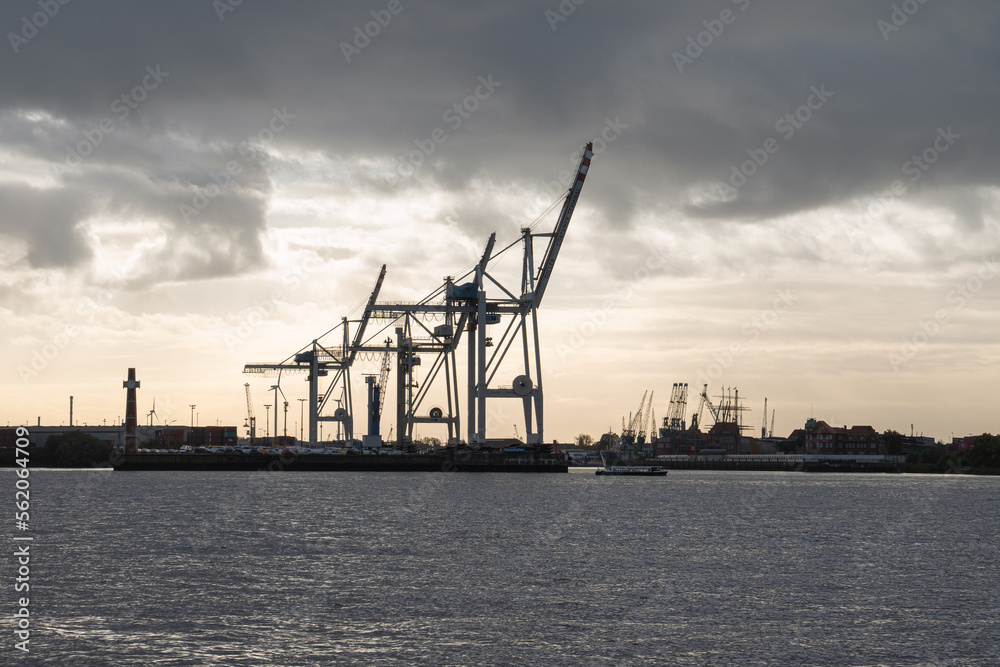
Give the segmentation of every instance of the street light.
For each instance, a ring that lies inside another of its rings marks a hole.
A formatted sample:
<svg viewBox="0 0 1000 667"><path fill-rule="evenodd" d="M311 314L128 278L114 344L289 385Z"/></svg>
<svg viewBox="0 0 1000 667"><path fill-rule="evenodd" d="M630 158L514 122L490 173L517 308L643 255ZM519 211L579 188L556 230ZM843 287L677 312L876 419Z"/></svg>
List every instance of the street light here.
<svg viewBox="0 0 1000 667"><path fill-rule="evenodd" d="M195 424L194 421L194 411L197 405L193 404L188 404L191 409L191 427L193 428Z"/></svg>
<svg viewBox="0 0 1000 667"><path fill-rule="evenodd" d="M269 435L269 408L272 406L269 404L265 404L266 413L265 418L265 443Z"/></svg>

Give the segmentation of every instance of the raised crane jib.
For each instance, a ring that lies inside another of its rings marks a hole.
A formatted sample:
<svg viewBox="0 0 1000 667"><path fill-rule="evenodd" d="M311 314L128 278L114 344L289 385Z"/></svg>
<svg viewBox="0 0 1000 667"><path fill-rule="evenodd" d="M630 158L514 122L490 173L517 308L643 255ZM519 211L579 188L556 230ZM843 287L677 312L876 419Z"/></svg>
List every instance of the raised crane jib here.
<svg viewBox="0 0 1000 667"><path fill-rule="evenodd" d="M474 283L478 290L482 288L481 279L491 258L496 239L496 232L492 232L488 240L484 252L478 264L474 274Z"/></svg>
<svg viewBox="0 0 1000 667"><path fill-rule="evenodd" d="M357 329L356 334L351 349L348 362L353 363L357 354L357 349L361 345L366 328L372 312L372 308L375 304L379 295L386 272L386 265L383 264L374 288L367 303L363 314Z"/></svg>
<svg viewBox="0 0 1000 667"><path fill-rule="evenodd" d="M593 142L588 142L583 152L576 177L568 192L557 223L552 235L536 280L534 293L535 307L539 306L552 271L574 210L593 156Z"/></svg>

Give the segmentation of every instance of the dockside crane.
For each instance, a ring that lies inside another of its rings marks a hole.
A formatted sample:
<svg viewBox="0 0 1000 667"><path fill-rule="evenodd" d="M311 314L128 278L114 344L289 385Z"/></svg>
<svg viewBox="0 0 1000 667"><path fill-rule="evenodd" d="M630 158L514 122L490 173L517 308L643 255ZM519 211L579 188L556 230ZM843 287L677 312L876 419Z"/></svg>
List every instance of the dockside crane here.
<svg viewBox="0 0 1000 667"><path fill-rule="evenodd" d="M521 236L509 245L495 250L496 234L491 234L481 259L473 268L457 278L446 277L443 285L417 303L377 303L377 298L385 272L384 265L352 341L346 317L343 321L343 341L338 347L320 343L320 338L278 364L246 364L243 372L256 373L291 370L309 373L309 442L315 444L318 421L331 420L343 423L352 439L351 365L359 353L377 353L387 351L364 339L369 318L377 318L395 326L395 337L389 349L396 356L396 440L400 449L411 445L416 424L430 423L447 425L450 444L460 444L461 427L456 349L465 333L468 350L468 401L465 414L469 446L499 445L505 439L487 438L487 399L517 399L523 406L526 444L543 444L543 398L538 312L594 154L592 141L583 146L576 176L563 197L561 213L552 232L536 233L533 225L521 229ZM504 254L517 244L523 245L520 290L514 281L505 286L491 271L496 271ZM443 374L447 401L444 407L420 408L428 402L429 390ZM344 404L331 416L322 415L322 410L337 389ZM511 366L523 364L523 371L515 370L512 377L499 373L510 350ZM414 375L423 355L434 356L424 369L421 385L416 384ZM318 394L319 377L336 374L321 399ZM535 258L535 239L546 239L545 250L537 264ZM486 334L489 325L504 329L501 337ZM385 364L378 383L385 387ZM370 385L373 390L376 381L370 376ZM428 326L429 321L444 322Z"/></svg>
<svg viewBox="0 0 1000 667"><path fill-rule="evenodd" d="M722 421L719 410L711 401L707 393L707 384L705 384L703 388L702 397L703 405L707 405L709 411L712 416L715 423Z"/></svg>
<svg viewBox="0 0 1000 667"><path fill-rule="evenodd" d="M314 447L318 441L318 421L336 421L343 424L347 439L353 439L353 408L350 377L350 369L359 351L363 351L361 343L386 273L386 268L383 264L373 290L368 300L352 341L350 334L350 322L345 316L340 324L284 360L277 363L253 363L245 364L243 373L266 374L288 372L306 373L309 386L309 444ZM322 410L339 387L345 405L337 408L332 415L323 415ZM342 341L340 346L325 345L318 341L342 326ZM334 370L335 375L323 395L319 394L320 378L328 376Z"/></svg>
<svg viewBox="0 0 1000 667"><path fill-rule="evenodd" d="M702 422L702 417L706 400L707 388L707 384L705 384L701 393L699 405L697 411L692 416L692 428L695 430L699 430Z"/></svg>
<svg viewBox="0 0 1000 667"><path fill-rule="evenodd" d="M685 430L685 416L687 403L688 389L688 383L673 383L672 390L667 417L664 418L664 428L673 431ZM697 419L693 419L693 426L697 427Z"/></svg>
<svg viewBox="0 0 1000 667"><path fill-rule="evenodd" d="M647 441L647 437L650 421L650 417L653 404L653 394L656 392L651 392L649 396L649 400L646 406L645 413L643 413L640 420L639 431L637 439L637 444L645 444Z"/></svg>
<svg viewBox="0 0 1000 667"><path fill-rule="evenodd" d="M247 406L247 417L246 424L249 430L250 445L255 447L255 431L256 421L253 410L251 397L250 384L245 382L245 387Z"/></svg>
<svg viewBox="0 0 1000 667"><path fill-rule="evenodd" d="M378 406L378 411L377 418L380 424L385 404L385 392L392 363L391 348L392 339L388 338L385 341L385 351L382 358L378 382L378 386L380 391L381 399Z"/></svg>

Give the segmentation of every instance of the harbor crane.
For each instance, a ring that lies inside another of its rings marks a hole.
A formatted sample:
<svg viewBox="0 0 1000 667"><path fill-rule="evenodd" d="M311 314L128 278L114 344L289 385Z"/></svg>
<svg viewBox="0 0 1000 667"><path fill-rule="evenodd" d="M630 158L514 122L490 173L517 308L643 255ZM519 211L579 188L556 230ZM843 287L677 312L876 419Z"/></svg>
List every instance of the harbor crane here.
<svg viewBox="0 0 1000 667"><path fill-rule="evenodd" d="M399 448L411 446L416 424L429 423L447 425L449 445L461 442L460 387L456 358L463 334L467 333L466 429L468 445L475 447L505 442L503 438L490 438L487 432L487 401L511 399L521 402L527 444L542 444L544 429L543 395L538 323L538 313L593 157L593 144L589 141L583 148L575 177L563 198L558 219L552 232L535 232L533 226L522 228L519 239L496 250L496 233L491 234L476 265L458 278L446 277L443 284L417 303L378 303L378 297L385 274L384 265L362 315L350 336L351 322L342 318L342 343L335 347L316 340L281 362L245 364L244 373L306 372L309 380L309 443L315 446L319 421L336 421L344 425L347 440L354 439L350 370L359 353L395 353L396 379L396 437ZM519 286L503 284L496 273L501 257L519 243L523 250ZM393 325L396 339L385 347L374 345L365 336L370 319L388 322L372 338ZM511 357L521 370L505 385L499 384L506 357L514 349ZM423 408L442 376L444 380L445 405ZM322 412L337 388L344 402L331 416ZM335 374L324 394L319 398L319 377ZM540 262L536 262L536 242L547 242ZM385 387L387 373L384 359L378 385ZM416 367L427 368L421 383L416 383ZM499 338L487 329L494 326L503 331ZM430 319L443 323L428 326Z"/></svg>
<svg viewBox="0 0 1000 667"><path fill-rule="evenodd" d="M674 431L685 430L685 416L688 392L688 383L673 383L667 418L665 416L663 426L667 430Z"/></svg>
<svg viewBox="0 0 1000 667"><path fill-rule="evenodd" d="M461 425L456 355L463 333L468 333L467 348L466 415L467 443L474 447L504 443L504 438L490 438L487 429L487 401L502 399L520 400L523 412L526 444L539 444L543 441L544 425L543 394L538 324L538 313L593 157L593 145L589 142L583 149L576 176L565 195L559 217L552 232L540 233L524 226L518 240L496 251L496 234L491 234L482 255L474 267L458 278L447 277L443 285L416 304L374 304L373 316L396 321L397 387L397 441L404 446L411 443L416 423L438 423L448 425L450 444L458 441ZM519 287L503 284L494 270L506 252L521 243L523 254ZM447 399L445 407L432 407L425 415L420 408L442 375ZM506 385L498 385L505 359L514 347L521 353L512 354L522 370ZM421 386L416 388L413 375L423 356L434 355ZM536 265L536 241L548 240L541 261ZM444 318L444 323L429 329L422 321L429 316ZM499 337L488 334L490 325L503 330Z"/></svg>
<svg viewBox="0 0 1000 667"><path fill-rule="evenodd" d="M368 386L368 437L372 446L381 446L381 418L385 403L385 391L392 363L392 342L390 337L385 340L385 349L382 358L379 376L367 375L365 379Z"/></svg>
<svg viewBox="0 0 1000 667"><path fill-rule="evenodd" d="M701 401L697 415L698 419L697 420L696 429L701 423L701 417L703 412L703 408L707 405L715 423L721 422L719 411L711 401L707 393L708 384L704 384L701 394Z"/></svg>
<svg viewBox="0 0 1000 667"><path fill-rule="evenodd" d="M653 404L653 394L656 392L650 392L649 399L643 414L640 408L640 413L641 415L638 434L636 442L640 444L646 443L649 430L650 416Z"/></svg>
<svg viewBox="0 0 1000 667"><path fill-rule="evenodd" d="M339 347L320 343L321 336L279 363L251 363L244 366L244 373L263 374L290 372L306 373L309 386L309 444L314 447L318 442L318 422L323 421L335 421L343 425L347 440L353 439L353 408L350 377L350 370L360 349L365 331L372 314L372 307L377 300L387 268L383 265L361 318L357 321L353 341L350 335L351 321L343 317L341 324L327 332L324 336L342 327L342 342ZM330 414L322 414L333 394L339 387L344 403ZM320 378L329 376L330 370L336 373L321 397L319 391Z"/></svg>
<svg viewBox="0 0 1000 667"><path fill-rule="evenodd" d="M256 421L253 410L251 397L250 384L245 382L246 399L247 403L247 417L246 422L249 432L249 438L251 446L255 446L255 433Z"/></svg>
<svg viewBox="0 0 1000 667"><path fill-rule="evenodd" d="M625 448L630 448L629 456L634 456L637 445L645 440L643 417L649 395L648 389L644 393L638 409L635 413L630 413L627 424L623 416L623 423L622 432L619 441L619 449L625 455Z"/></svg>

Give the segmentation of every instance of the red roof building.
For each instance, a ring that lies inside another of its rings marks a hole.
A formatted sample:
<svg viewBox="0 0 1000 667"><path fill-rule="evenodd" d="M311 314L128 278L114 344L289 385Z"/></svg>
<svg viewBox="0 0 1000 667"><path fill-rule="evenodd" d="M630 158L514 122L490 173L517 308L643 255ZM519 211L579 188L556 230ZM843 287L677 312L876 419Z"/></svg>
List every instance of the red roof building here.
<svg viewBox="0 0 1000 667"><path fill-rule="evenodd" d="M884 454L882 438L872 426L833 427L823 421L809 419L803 429L797 429L789 436L789 440L803 442L805 454L854 455L879 455Z"/></svg>

